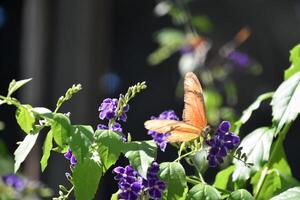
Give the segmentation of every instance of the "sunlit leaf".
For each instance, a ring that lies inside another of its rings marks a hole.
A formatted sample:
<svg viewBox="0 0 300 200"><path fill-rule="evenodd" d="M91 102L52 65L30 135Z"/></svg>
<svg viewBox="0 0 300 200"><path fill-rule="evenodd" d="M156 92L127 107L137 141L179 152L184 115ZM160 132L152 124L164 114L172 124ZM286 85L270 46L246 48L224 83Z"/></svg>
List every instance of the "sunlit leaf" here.
<svg viewBox="0 0 300 200"><path fill-rule="evenodd" d="M108 130L97 130L95 133L96 141L98 148L98 150L97 150L99 154L105 171L111 167L118 159L120 155L124 145L123 144L122 139L120 135L112 131Z"/></svg>
<svg viewBox="0 0 300 200"><path fill-rule="evenodd" d="M178 199L179 200L185 200L188 187L187 189L187 184L185 175L185 171L181 164L177 162L165 162L160 164L160 168L159 175L160 179L164 181L167 185L167 189L165 190L163 195L164 195L163 199L170 200Z"/></svg>
<svg viewBox="0 0 300 200"><path fill-rule="evenodd" d="M235 166L233 165L230 166L218 172L218 174L216 176L215 181L213 185L215 187L222 189L226 189L228 188L228 184L230 183L231 176L235 169Z"/></svg>
<svg viewBox="0 0 300 200"><path fill-rule="evenodd" d="M292 64L291 65L284 73L285 79L286 80L288 79L296 73L300 71L300 44L299 44L293 48L290 52L290 60Z"/></svg>
<svg viewBox="0 0 300 200"><path fill-rule="evenodd" d="M18 81L12 80L9 85L7 97L9 97L16 91L21 87L27 83L32 80L31 77L30 79L26 79Z"/></svg>
<svg viewBox="0 0 300 200"><path fill-rule="evenodd" d="M275 92L273 96L272 103L271 101L272 109L273 121L277 123L276 133L277 133L282 129L285 124L295 120L300 111L300 105L299 107L300 97L300 72L298 72L291 77L287 80L283 82Z"/></svg>
<svg viewBox="0 0 300 200"><path fill-rule="evenodd" d="M129 160L130 164L144 177L146 177L147 170L148 168L155 159L156 158L157 148L156 144L151 140L149 141L134 142L126 143L125 149L123 150L125 155Z"/></svg>
<svg viewBox="0 0 300 200"><path fill-rule="evenodd" d="M48 164L48 160L50 156L51 150L53 146L52 139L53 141L53 135L51 129L48 133L44 142L43 149L43 154L42 158L40 162L41 164L41 168L42 172L44 171Z"/></svg>
<svg viewBox="0 0 300 200"><path fill-rule="evenodd" d="M299 200L300 198L300 187L293 187L295 188L291 188L283 192L278 195L271 198L270 200Z"/></svg>
<svg viewBox="0 0 300 200"><path fill-rule="evenodd" d="M187 200L220 200L221 198L221 196L219 192L213 187L209 185L203 184L200 184L196 185L192 188L191 189L188 193L188 195Z"/></svg>
<svg viewBox="0 0 300 200"><path fill-rule="evenodd" d="M98 188L98 185L100 181L100 179L102 175L102 169L99 163L96 162L92 159L85 159L82 163L77 163L75 168L73 172L73 177L75 196L76 200L90 200L94 199L95 194Z"/></svg>
<svg viewBox="0 0 300 200"><path fill-rule="evenodd" d="M243 147L243 151L247 156L247 163L253 163L253 167L248 167L242 162L238 160L234 159L234 162L236 166L235 170L232 177L233 177L233 181L241 180L245 180L249 179L251 174L259 170L263 165L269 158L270 150L272 142L274 130L266 127L262 127L257 129L251 133L246 136L242 141L239 147Z"/></svg>
<svg viewBox="0 0 300 200"><path fill-rule="evenodd" d="M16 111L16 119L19 125L24 132L28 134L32 129L32 127L35 121L35 118L31 110L32 107L29 105L22 105L18 107Z"/></svg>
<svg viewBox="0 0 300 200"><path fill-rule="evenodd" d="M70 138L70 143L69 141L70 147L78 162L82 162L80 161L83 160L88 153L89 149L90 148L93 141L93 134L94 132L92 127L91 126L83 125L74 125L72 128L72 130Z"/></svg>
<svg viewBox="0 0 300 200"><path fill-rule="evenodd" d="M238 189L240 190L237 190L231 193L227 200L254 200L254 198L247 190L243 189Z"/></svg>
<svg viewBox="0 0 300 200"><path fill-rule="evenodd" d="M62 114L58 113L57 114L53 114L49 115L52 120L51 127L53 135L54 141L61 147L63 147L67 142L68 137L70 136L71 130L71 126L69 118Z"/></svg>
<svg viewBox="0 0 300 200"><path fill-rule="evenodd" d="M38 137L38 133L34 134L28 134L20 144L17 149L16 149L14 153L15 159L14 171L17 172L20 166L20 165L25 159L26 158L33 147Z"/></svg>

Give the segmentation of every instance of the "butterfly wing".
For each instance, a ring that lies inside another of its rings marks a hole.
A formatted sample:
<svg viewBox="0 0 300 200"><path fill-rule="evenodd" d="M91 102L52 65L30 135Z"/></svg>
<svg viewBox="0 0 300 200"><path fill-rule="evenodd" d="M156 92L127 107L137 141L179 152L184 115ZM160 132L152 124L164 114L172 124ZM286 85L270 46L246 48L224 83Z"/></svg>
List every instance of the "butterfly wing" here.
<svg viewBox="0 0 300 200"><path fill-rule="evenodd" d="M189 141L198 137L201 131L201 130L191 125L181 121L171 120L149 120L144 123L146 129L154 131L160 133L166 133L168 132L172 134L166 139L170 142L182 142Z"/></svg>
<svg viewBox="0 0 300 200"><path fill-rule="evenodd" d="M198 79L194 73L190 72L189 72L185 75L184 86L184 100L183 121L201 130L207 126L207 121L204 102L203 91L200 83Z"/></svg>

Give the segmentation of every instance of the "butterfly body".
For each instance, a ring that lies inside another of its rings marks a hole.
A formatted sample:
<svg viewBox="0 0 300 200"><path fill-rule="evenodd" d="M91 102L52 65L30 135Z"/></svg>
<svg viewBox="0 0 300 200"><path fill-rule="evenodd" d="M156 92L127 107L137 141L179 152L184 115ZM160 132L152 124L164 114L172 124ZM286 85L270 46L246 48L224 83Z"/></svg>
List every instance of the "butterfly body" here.
<svg viewBox="0 0 300 200"><path fill-rule="evenodd" d="M146 129L158 132L159 133L171 133L171 135L166 139L170 142L185 142L190 141L197 138L201 135L206 135L208 130L207 121L204 102L203 91L200 83L198 79L194 73L189 72L185 75L184 84L184 108L182 117L183 119L182 121L170 120L161 120L155 119L146 121L144 125Z"/></svg>

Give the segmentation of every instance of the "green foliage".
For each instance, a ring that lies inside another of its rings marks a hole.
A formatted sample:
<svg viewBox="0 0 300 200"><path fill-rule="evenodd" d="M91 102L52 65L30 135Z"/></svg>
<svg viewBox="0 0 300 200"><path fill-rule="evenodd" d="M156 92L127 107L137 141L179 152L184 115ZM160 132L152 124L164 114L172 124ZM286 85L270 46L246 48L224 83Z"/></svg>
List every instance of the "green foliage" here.
<svg viewBox="0 0 300 200"><path fill-rule="evenodd" d="M26 79L18 81L12 80L9 85L7 96L8 97L10 97L13 93L26 84L33 79L31 79L30 77L30 79Z"/></svg>
<svg viewBox="0 0 300 200"><path fill-rule="evenodd" d="M20 166L20 165L25 159L28 155L31 150L36 142L37 139L39 134L37 133L35 134L30 134L26 135L25 139L20 143L18 147L15 151L14 153L15 157L15 159L14 172L17 172Z"/></svg>
<svg viewBox="0 0 300 200"><path fill-rule="evenodd" d="M40 161L42 173L44 171L48 164L48 160L50 156L51 151L53 146L53 134L51 129L48 133L44 142L43 149L43 153L41 161Z"/></svg>
<svg viewBox="0 0 300 200"><path fill-rule="evenodd" d="M243 147L243 153L245 153L247 157L247 162L249 163L253 163L254 166L250 168L246 166L245 165L245 164L237 160L234 160L236 167L232 177L233 177L233 181L244 181L250 178L250 175L255 172L258 171L269 158L270 150L272 142L274 131L274 129L271 129L267 127L263 127L257 129L251 133L246 136L242 141L239 147Z"/></svg>
<svg viewBox="0 0 300 200"><path fill-rule="evenodd" d="M213 186L220 189L224 189L224 190L228 189L228 187L231 181L231 178L233 171L234 173L235 167L236 166L232 165L228 167L219 172L218 173L216 176Z"/></svg>
<svg viewBox="0 0 300 200"><path fill-rule="evenodd" d="M186 198L187 186L185 171L181 164L177 162L163 162L165 163L161 163L160 168L159 176L161 180L162 180L167 184L167 188L164 192L163 197L163 199L168 200L173 200L175 199L182 200Z"/></svg>
<svg viewBox="0 0 300 200"><path fill-rule="evenodd" d="M300 44L299 44L293 48L290 52L290 62L292 63L290 67L286 70L285 69L284 76L286 81L288 79L296 73L300 71Z"/></svg>
<svg viewBox="0 0 300 200"><path fill-rule="evenodd" d="M298 72L291 77L287 80L283 82L275 92L271 103L272 107L272 112L274 124L275 122L277 126L276 129L276 135L283 128L284 124L289 123L295 120L300 111L300 107L298 104L300 100L300 72Z"/></svg>
<svg viewBox="0 0 300 200"><path fill-rule="evenodd" d="M48 116L50 116L51 129L52 129L54 141L57 142L55 143L61 147L63 147L67 144L67 140L70 135L71 129L71 124L69 118L63 114L59 113L52 113L47 115Z"/></svg>
<svg viewBox="0 0 300 200"><path fill-rule="evenodd" d="M293 187L295 188L291 188L283 192L278 195L271 198L270 200L296 200L300 199L300 187Z"/></svg>
<svg viewBox="0 0 300 200"><path fill-rule="evenodd" d="M105 171L111 167L118 159L120 155L124 145L122 141L122 139L120 135L110 130L97 130L95 133L96 142L98 146L97 150L99 154L103 166L103 170Z"/></svg>
<svg viewBox="0 0 300 200"><path fill-rule="evenodd" d="M254 198L248 191L244 189L239 189L241 190L237 190L231 193L227 200L254 200Z"/></svg>
<svg viewBox="0 0 300 200"><path fill-rule="evenodd" d="M123 151L125 155L129 160L130 164L144 177L146 177L147 170L148 168L155 159L156 157L157 149L156 144L152 141L142 141L140 142L136 141L134 142L126 143Z"/></svg>
<svg viewBox="0 0 300 200"><path fill-rule="evenodd" d="M93 199L98 187L99 182L102 175L102 169L101 165L94 160L89 158L85 158L82 163L77 163L77 164L73 172L73 180L74 184L75 196L76 200L91 200Z"/></svg>
<svg viewBox="0 0 300 200"><path fill-rule="evenodd" d="M29 105L21 105L17 108L16 113L16 119L19 125L24 132L28 134L31 131L35 121L35 118L33 112L31 111L32 107Z"/></svg>
<svg viewBox="0 0 300 200"><path fill-rule="evenodd" d="M70 138L69 145L78 162L81 162L84 158L88 156L89 150L90 146L91 147L93 140L93 134L94 132L92 127L91 126L81 125L74 125L72 128L72 133Z"/></svg>
<svg viewBox="0 0 300 200"><path fill-rule="evenodd" d="M209 185L203 184L199 184L197 185L196 185L192 188L191 189L188 193L188 195L187 200L221 200L221 196L219 192L213 187Z"/></svg>

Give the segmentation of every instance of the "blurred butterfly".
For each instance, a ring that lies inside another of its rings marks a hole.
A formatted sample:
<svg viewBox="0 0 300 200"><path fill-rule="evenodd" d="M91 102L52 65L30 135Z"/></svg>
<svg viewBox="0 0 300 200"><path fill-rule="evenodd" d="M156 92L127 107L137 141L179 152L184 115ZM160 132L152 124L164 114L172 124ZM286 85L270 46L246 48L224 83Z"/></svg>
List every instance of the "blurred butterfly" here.
<svg viewBox="0 0 300 200"><path fill-rule="evenodd" d="M186 142L195 139L201 135L204 135L208 128L204 102L203 91L200 83L198 79L194 73L189 72L185 75L184 84L184 100L183 121L169 120L161 120L157 119L153 120L149 120L144 123L145 128L149 130L155 131L159 133L170 133L172 134L166 138L170 142Z"/></svg>

